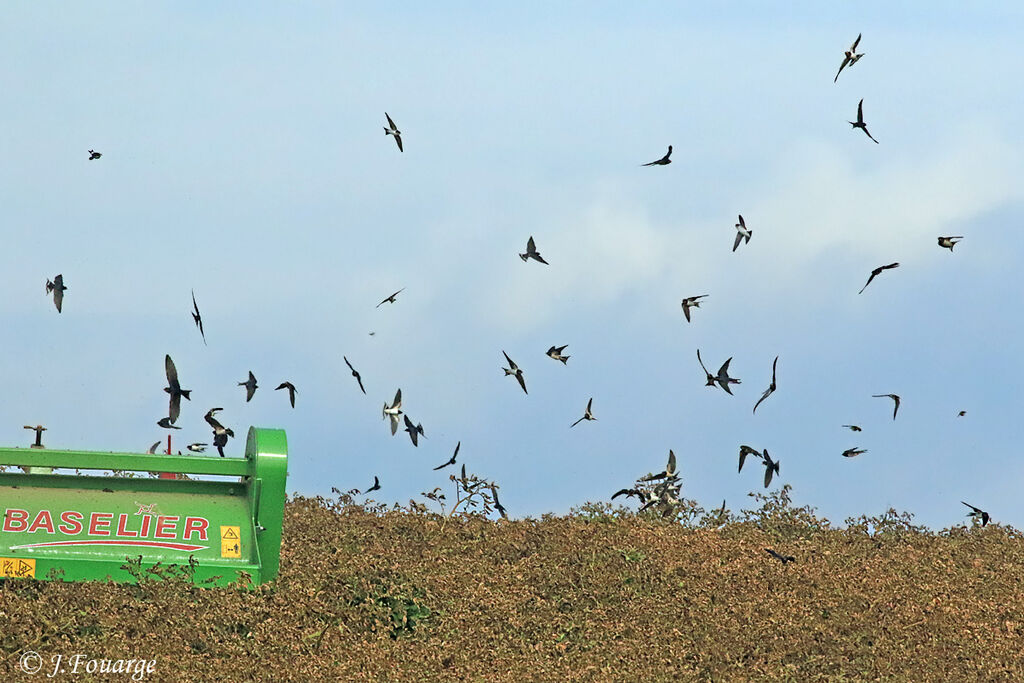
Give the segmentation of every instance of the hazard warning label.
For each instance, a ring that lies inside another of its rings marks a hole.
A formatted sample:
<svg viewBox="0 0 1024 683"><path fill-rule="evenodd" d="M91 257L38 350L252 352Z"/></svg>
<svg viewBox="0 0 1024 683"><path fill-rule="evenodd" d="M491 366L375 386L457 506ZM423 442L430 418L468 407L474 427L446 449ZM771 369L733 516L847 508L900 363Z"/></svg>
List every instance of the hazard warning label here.
<svg viewBox="0 0 1024 683"><path fill-rule="evenodd" d="M0 577L15 578L35 578L36 563L36 559L8 558L0 558Z"/></svg>
<svg viewBox="0 0 1024 683"><path fill-rule="evenodd" d="M230 558L241 558L240 533L240 526L220 526L221 546L221 557Z"/></svg>

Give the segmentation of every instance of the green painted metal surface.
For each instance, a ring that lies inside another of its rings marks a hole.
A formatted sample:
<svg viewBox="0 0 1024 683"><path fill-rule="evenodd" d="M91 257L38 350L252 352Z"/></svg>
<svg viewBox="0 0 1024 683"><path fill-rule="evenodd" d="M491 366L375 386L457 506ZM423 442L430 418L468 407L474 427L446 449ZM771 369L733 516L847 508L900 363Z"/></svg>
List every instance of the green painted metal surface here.
<svg viewBox="0 0 1024 683"><path fill-rule="evenodd" d="M141 571L156 564L193 566L195 582L207 585L223 585L249 577L253 586L275 578L278 572L287 470L287 444L284 430L249 428L244 458L0 448L0 465L16 468L0 473L0 509L4 510L0 531L0 576L58 580L95 580L136 581L127 561L141 559ZM47 473L39 468L132 472L135 476ZM149 478L145 472L167 472L186 475L219 475L227 480Z"/></svg>

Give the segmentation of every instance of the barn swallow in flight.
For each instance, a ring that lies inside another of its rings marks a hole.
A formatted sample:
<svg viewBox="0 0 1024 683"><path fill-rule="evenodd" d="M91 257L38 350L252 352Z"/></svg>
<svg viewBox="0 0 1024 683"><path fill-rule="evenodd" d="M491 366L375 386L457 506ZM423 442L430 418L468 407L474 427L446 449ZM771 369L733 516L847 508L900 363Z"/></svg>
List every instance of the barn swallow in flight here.
<svg viewBox="0 0 1024 683"><path fill-rule="evenodd" d="M390 418L391 433L394 436L401 421L398 416L402 414L401 406L402 404L402 395L400 387L396 393L394 400L390 406L385 402L382 411L383 418Z"/></svg>
<svg viewBox="0 0 1024 683"><path fill-rule="evenodd" d="M737 216L739 221L735 226L737 233L732 250L734 253L744 238L748 244L752 236L752 229L748 229L745 225L745 222L741 214Z"/></svg>
<svg viewBox="0 0 1024 683"><path fill-rule="evenodd" d="M502 368L506 376L513 375L519 383L524 392L528 394L525 383L525 380L522 369L517 366L503 350L503 354L509 364L509 368Z"/></svg>
<svg viewBox="0 0 1024 683"><path fill-rule="evenodd" d="M959 241L963 239L963 236L949 236L945 237L941 236L938 239L938 244L940 247L947 248L952 252L955 245Z"/></svg>
<svg viewBox="0 0 1024 683"><path fill-rule="evenodd" d="M895 262L890 264L876 268L872 271L866 283L858 293L858 294L862 293L875 277L885 270L895 268L900 266L899 262Z"/></svg>
<svg viewBox="0 0 1024 683"><path fill-rule="evenodd" d="M360 373L355 370L351 364L347 359L347 357L343 356L344 361L350 370L354 378L356 378L362 393L366 394L365 390L362 383Z"/></svg>
<svg viewBox="0 0 1024 683"><path fill-rule="evenodd" d="M564 345L560 347L551 346L546 353L546 355L555 360L563 362L563 364L567 364L567 360L571 357L567 355L562 355L562 353L568 345Z"/></svg>
<svg viewBox="0 0 1024 683"><path fill-rule="evenodd" d="M849 122L853 128L857 128L862 129L865 134L874 142L878 144L877 140L873 138L869 132L863 117L863 97L859 103L858 107L857 122Z"/></svg>
<svg viewBox="0 0 1024 683"><path fill-rule="evenodd" d="M867 452L867 449L860 449L856 447L845 450L842 454L842 456L847 458L854 457Z"/></svg>
<svg viewBox="0 0 1024 683"><path fill-rule="evenodd" d="M212 427L214 436L213 443L221 457L225 457L224 448L227 444L228 437L234 437L233 429L224 427L215 417L216 413L222 411L222 408L211 408L204 417L204 420Z"/></svg>
<svg viewBox="0 0 1024 683"><path fill-rule="evenodd" d="M203 345L206 346L206 334L203 330L203 316L199 314L199 306L196 302L196 290L193 290L193 319L196 323L196 327L199 328L199 332L203 337Z"/></svg>
<svg viewBox="0 0 1024 683"><path fill-rule="evenodd" d="M507 515L506 510L501 504L498 498L497 493L496 486L491 483L490 489L495 509L500 514L502 518L507 519Z"/></svg>
<svg viewBox="0 0 1024 683"><path fill-rule="evenodd" d="M444 468L450 465L454 465L461 445L461 441L459 441L453 454L449 460L443 464L437 467L433 468L436 471Z"/></svg>
<svg viewBox="0 0 1024 683"><path fill-rule="evenodd" d="M148 449L147 453L150 454L154 454L156 453L156 449L160 446L161 442L162 441L157 441Z"/></svg>
<svg viewBox="0 0 1024 683"><path fill-rule="evenodd" d="M857 53L856 50L861 38L861 34L858 34L857 38L851 46L844 53L844 59L834 79L834 83L836 83L839 75L845 67L854 65L860 58L864 56L864 53Z"/></svg>
<svg viewBox="0 0 1024 683"><path fill-rule="evenodd" d="M768 450L764 449L762 455L766 469L764 480L764 484L765 488L768 488L772 480L774 474L778 474L779 470L780 462L771 460Z"/></svg>
<svg viewBox="0 0 1024 683"><path fill-rule="evenodd" d="M388 127L384 127L385 134L393 136L400 151L403 152L403 146L400 132L389 115L385 112L388 123Z"/></svg>
<svg viewBox="0 0 1024 683"><path fill-rule="evenodd" d="M863 430L857 425L842 425L842 427L847 428L854 432L860 432Z"/></svg>
<svg viewBox="0 0 1024 683"><path fill-rule="evenodd" d="M580 422L584 420L592 421L597 419L592 415L592 396L588 401L588 403L584 415L570 426L573 427Z"/></svg>
<svg viewBox="0 0 1024 683"><path fill-rule="evenodd" d="M101 158L102 154L91 149L89 151L88 149L89 156L88 160L97 160Z"/></svg>
<svg viewBox="0 0 1024 683"><path fill-rule="evenodd" d="M756 409L760 404L764 400L775 391L777 387L776 382L776 367L778 356L776 356L773 362L773 370L772 379L770 384L761 397L754 406L753 413L756 413Z"/></svg>
<svg viewBox="0 0 1024 683"><path fill-rule="evenodd" d="M257 388L258 388L257 381L251 370L248 373L248 377L247 381L238 383L239 386L245 386L247 395L246 402L250 402L254 395Z"/></svg>
<svg viewBox="0 0 1024 683"><path fill-rule="evenodd" d="M52 282L47 278L46 291L49 295L52 291L54 304L59 313L61 312L64 293L68 288L64 286L62 274L57 274Z"/></svg>
<svg viewBox="0 0 1024 683"><path fill-rule="evenodd" d="M894 401L894 405L893 420L896 420L896 415L900 405L900 396L893 394L883 394L881 395L872 395L872 397L886 397L890 398Z"/></svg>
<svg viewBox="0 0 1024 683"><path fill-rule="evenodd" d="M192 452L201 453L205 452L205 450L208 444L202 443L193 443L187 445L187 449Z"/></svg>
<svg viewBox="0 0 1024 683"><path fill-rule="evenodd" d="M380 489L379 478L375 475L373 486L369 488L363 492L364 495L369 493Z"/></svg>
<svg viewBox="0 0 1024 683"><path fill-rule="evenodd" d="M701 303L699 300L708 296L709 295L699 295L683 298L681 304L687 322L691 322L690 307L694 308L699 307Z"/></svg>
<svg viewBox="0 0 1024 683"><path fill-rule="evenodd" d="M295 406L295 395L297 391L294 385L290 381L285 381L280 384L275 390L288 389L290 404L293 409Z"/></svg>
<svg viewBox="0 0 1024 683"><path fill-rule="evenodd" d="M712 375L703 364L698 348L697 353L698 360L706 375L706 386L715 386L716 382L728 393L732 395L728 385L741 383L740 379L735 379L728 376L728 368L733 357L731 357L725 361L719 370L717 376Z"/></svg>
<svg viewBox="0 0 1024 683"><path fill-rule="evenodd" d="M769 553L773 557L781 561L783 565L789 562L795 562L796 557L781 554L772 549L765 548L765 551Z"/></svg>
<svg viewBox="0 0 1024 683"><path fill-rule="evenodd" d="M673 147L669 144L667 153L660 159L649 163L642 164L642 166L667 165L671 163L670 157L672 153Z"/></svg>
<svg viewBox="0 0 1024 683"><path fill-rule="evenodd" d="M414 425L406 413L403 416L405 426L405 430L410 436L413 445L418 447L418 437L424 435L424 431L421 423L416 425Z"/></svg>
<svg viewBox="0 0 1024 683"><path fill-rule="evenodd" d="M375 308L379 307L385 303L395 303L397 295L406 289L403 286L403 288L395 292L380 302Z"/></svg>
<svg viewBox="0 0 1024 683"><path fill-rule="evenodd" d="M958 417L963 417L966 415L967 411L966 410L962 410L958 412Z"/></svg>
<svg viewBox="0 0 1024 683"><path fill-rule="evenodd" d="M165 359L165 371L168 383L168 387L163 390L170 395L169 406L169 419L171 423L175 423L180 414L180 403L182 397L190 401L190 390L185 390L181 389L177 373L176 368L170 356L166 354Z"/></svg>
<svg viewBox="0 0 1024 683"><path fill-rule="evenodd" d="M518 255L525 263L531 258L546 265L550 265L542 257L536 248L534 239L531 235L528 240L526 252Z"/></svg>
<svg viewBox="0 0 1024 683"><path fill-rule="evenodd" d="M980 519L983 527L990 521L990 515L981 509L961 501L966 506L973 510L966 516L972 517L976 519Z"/></svg>
<svg viewBox="0 0 1024 683"><path fill-rule="evenodd" d="M180 427L173 425L168 417L165 417L160 419L157 423L160 427L167 429L182 429Z"/></svg>
<svg viewBox="0 0 1024 683"><path fill-rule="evenodd" d="M670 449L666 467L663 472L651 475L640 479L640 481L652 481L660 479L666 479L671 480L676 479L677 473L677 466L676 457L672 449Z"/></svg>

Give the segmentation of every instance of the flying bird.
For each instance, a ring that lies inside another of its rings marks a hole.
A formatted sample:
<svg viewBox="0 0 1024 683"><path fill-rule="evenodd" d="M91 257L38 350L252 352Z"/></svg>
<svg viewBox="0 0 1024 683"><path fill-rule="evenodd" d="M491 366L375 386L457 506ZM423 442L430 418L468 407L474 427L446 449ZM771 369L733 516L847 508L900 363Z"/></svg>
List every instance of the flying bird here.
<svg viewBox="0 0 1024 683"><path fill-rule="evenodd" d="M365 389L362 383L360 373L355 370L351 364L347 359L347 357L343 356L344 361L350 370L353 376L357 381L362 393L366 394Z"/></svg>
<svg viewBox="0 0 1024 683"><path fill-rule="evenodd" d="M987 512L965 502L961 501L967 507L971 508L972 512L968 513L967 517L972 517L976 519L980 519L983 527L990 521L990 516Z"/></svg>
<svg viewBox="0 0 1024 683"><path fill-rule="evenodd" d="M699 307L701 303L699 300L708 296L709 295L699 295L688 297L682 299L681 304L685 317L688 323L691 321L690 308L695 308Z"/></svg>
<svg viewBox="0 0 1024 683"><path fill-rule="evenodd" d="M625 495L628 497L637 497L644 505L652 499L653 495L645 489L630 488L632 489L621 489L611 496L612 500L621 495Z"/></svg>
<svg viewBox="0 0 1024 683"><path fill-rule="evenodd" d="M796 557L781 554L772 549L765 548L765 551L775 558L781 561L783 565L789 562L795 562Z"/></svg>
<svg viewBox="0 0 1024 683"><path fill-rule="evenodd" d="M673 149L672 145L669 145L667 152L661 159L648 163L642 164L642 166L667 165L671 163L670 157Z"/></svg>
<svg viewBox="0 0 1024 683"><path fill-rule="evenodd" d="M88 160L97 160L101 158L102 154L91 149L89 151L88 149L89 156Z"/></svg>
<svg viewBox="0 0 1024 683"><path fill-rule="evenodd" d="M364 495L369 493L380 489L379 479L376 475L374 478L374 485L363 492Z"/></svg>
<svg viewBox="0 0 1024 683"><path fill-rule="evenodd" d="M414 446L418 446L418 437L424 435L422 424L414 425L406 413L403 417L405 426L405 430L409 435Z"/></svg>
<svg viewBox="0 0 1024 683"><path fill-rule="evenodd" d="M677 476L677 466L676 457L672 449L670 449L666 467L663 472L651 475L640 479L640 481L652 481L662 479L674 480Z"/></svg>
<svg viewBox="0 0 1024 683"><path fill-rule="evenodd" d="M895 394L883 394L881 395L872 395L872 397L886 397L890 398L894 401L894 405L893 420L896 420L896 415L900 405L900 397Z"/></svg>
<svg viewBox="0 0 1024 683"><path fill-rule="evenodd" d="M498 511L502 518L507 519L506 509L502 506L498 498L497 493L496 487L492 484L490 487L491 494L493 499L495 509Z"/></svg>
<svg viewBox="0 0 1024 683"><path fill-rule="evenodd" d="M858 294L862 293L875 277L877 276L885 270L894 268L899 267L900 264L896 262L873 269L867 281Z"/></svg>
<svg viewBox="0 0 1024 683"><path fill-rule="evenodd" d="M147 452L149 454L155 454L156 450L160 445L163 441L158 441L151 445Z"/></svg>
<svg viewBox="0 0 1024 683"><path fill-rule="evenodd" d="M509 368L501 368L504 370L505 376L513 375L519 383L524 392L528 394L525 383L525 380L522 369L517 366L509 357L506 352L502 351L504 356L509 364Z"/></svg>
<svg viewBox="0 0 1024 683"><path fill-rule="evenodd" d="M180 414L181 397L190 400L190 390L181 389L176 368L169 354L165 356L165 370L168 383L168 387L164 387L164 391L170 395L168 416L171 423L175 423Z"/></svg>
<svg viewBox="0 0 1024 683"><path fill-rule="evenodd" d="M938 244L940 247L947 248L952 252L955 245L959 241L963 239L963 236L945 236L947 237L939 236L938 239Z"/></svg>
<svg viewBox="0 0 1024 683"><path fill-rule="evenodd" d="M449 460L441 465L432 469L436 471L444 468L450 465L454 465L461 445L461 441L459 441L453 454Z"/></svg>
<svg viewBox="0 0 1024 683"><path fill-rule="evenodd" d="M232 429L223 426L215 417L216 413L222 411L222 408L211 408L203 418L212 427L214 436L213 443L221 457L226 457L223 449L226 445L228 437L234 437L234 433Z"/></svg>
<svg viewBox="0 0 1024 683"><path fill-rule="evenodd" d="M168 417L165 417L160 419L157 423L160 427L167 429L181 429L181 427L176 426L172 423Z"/></svg>
<svg viewBox="0 0 1024 683"><path fill-rule="evenodd" d="M290 403L291 406L294 410L295 404L295 395L297 391L294 385L290 381L285 381L280 384L275 390L287 389L288 391Z"/></svg>
<svg viewBox="0 0 1024 683"><path fill-rule="evenodd" d="M257 381L251 370L248 373L248 380L237 384L246 388L246 402L250 402L254 395L257 388L258 388Z"/></svg>
<svg viewBox="0 0 1024 683"><path fill-rule="evenodd" d="M762 455L766 469L764 480L764 484L765 488L768 488L772 480L774 474L778 474L779 470L780 462L772 460L767 450L764 448Z"/></svg>
<svg viewBox="0 0 1024 683"><path fill-rule="evenodd" d="M198 308L194 294L194 290L192 290L192 296L194 311L193 309L192 315L195 324L200 331L205 345L206 345L205 335L201 315Z"/></svg>
<svg viewBox="0 0 1024 683"><path fill-rule="evenodd" d="M404 151L400 132L389 115L385 112L388 123L388 127L384 127L385 134L393 136L401 153Z"/></svg>
<svg viewBox="0 0 1024 683"><path fill-rule="evenodd" d="M62 309L62 304L64 293L68 288L64 285L62 273L55 276L53 281L47 280L46 287L46 291L48 294L52 292L54 304L59 314Z"/></svg>
<svg viewBox="0 0 1024 683"><path fill-rule="evenodd" d="M35 439L34 444L30 447L35 448L44 448L41 442L41 438L42 432L47 430L46 426L40 425L33 426L29 425L25 425L23 429L31 430L35 432Z"/></svg>
<svg viewBox="0 0 1024 683"><path fill-rule="evenodd" d="M402 415L401 404L402 406L402 395L400 387L396 393L394 400L390 406L385 402L382 411L383 418L390 418L391 433L394 436L400 423L399 415Z"/></svg>
<svg viewBox="0 0 1024 683"><path fill-rule="evenodd" d="M966 410L962 410L958 412L958 417L962 417L966 416L967 411Z"/></svg>
<svg viewBox="0 0 1024 683"><path fill-rule="evenodd" d="M728 372L728 368L733 357L731 357L725 361L719 370L717 376L711 374L704 365L702 361L699 349L697 349L697 356L700 364L706 375L706 386L714 386L717 382L727 393L732 394L728 384L738 384L742 382L738 379L729 377Z"/></svg>
<svg viewBox="0 0 1024 683"><path fill-rule="evenodd" d="M187 445L187 449L193 452L200 453L204 452L208 444L204 443L193 443Z"/></svg>
<svg viewBox="0 0 1024 683"><path fill-rule="evenodd" d="M752 455L763 459L761 452L746 445L741 445L739 453L739 463L738 472L741 472L747 456Z"/></svg>
<svg viewBox="0 0 1024 683"><path fill-rule="evenodd" d="M857 425L842 425L842 427L847 428L854 432L861 432L862 428Z"/></svg>
<svg viewBox="0 0 1024 683"><path fill-rule="evenodd" d="M869 132L863 117L863 99L861 99L858 106L857 121L855 122L849 122L853 128L857 128L862 129L865 134L874 142L878 144L877 140L873 138Z"/></svg>
<svg viewBox="0 0 1024 683"><path fill-rule="evenodd" d="M839 75L845 67L854 65L860 58L864 56L864 53L857 53L856 50L861 38L861 34L858 34L857 38L850 47L844 53L844 59L834 79L834 83L836 83Z"/></svg>
<svg viewBox="0 0 1024 683"><path fill-rule="evenodd" d="M395 303L397 295L406 289L403 286L403 288L395 292L380 302L375 308L378 308L385 303ZM373 334L371 331L371 335Z"/></svg>
<svg viewBox="0 0 1024 683"><path fill-rule="evenodd" d="M526 253L519 254L519 256L525 263L531 258L546 265L550 265L545 261L537 250L533 236L530 236L527 244Z"/></svg>
<svg viewBox="0 0 1024 683"><path fill-rule="evenodd" d="M846 450L842 454L842 456L847 458L854 457L867 452L867 449L859 449L858 447L854 447Z"/></svg>
<svg viewBox="0 0 1024 683"><path fill-rule="evenodd" d="M546 353L546 355L555 360L560 361L565 365L570 356L561 354L566 349L568 345L564 345L560 347L551 346Z"/></svg>
<svg viewBox="0 0 1024 683"><path fill-rule="evenodd" d="M733 226L737 229L737 233L732 251L735 252L742 240L746 240L748 244L752 236L752 229L748 229L742 216L743 215L738 215L739 222Z"/></svg>
<svg viewBox="0 0 1024 683"><path fill-rule="evenodd" d="M756 409L760 404L762 402L775 391L777 387L776 380L776 367L778 356L776 356L773 362L773 370L771 382L768 388L754 406L753 411L756 415Z"/></svg>
<svg viewBox="0 0 1024 683"><path fill-rule="evenodd" d="M571 425L571 428L575 426L580 422L584 420L591 421L596 420L592 413L592 396L588 401L585 411L584 415Z"/></svg>

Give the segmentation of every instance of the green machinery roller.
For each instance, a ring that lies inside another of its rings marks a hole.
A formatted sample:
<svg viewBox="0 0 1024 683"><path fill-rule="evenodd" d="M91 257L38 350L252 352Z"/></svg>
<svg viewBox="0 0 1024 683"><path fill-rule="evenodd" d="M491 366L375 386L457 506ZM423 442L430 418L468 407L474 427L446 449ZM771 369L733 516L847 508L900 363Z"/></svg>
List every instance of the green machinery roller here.
<svg viewBox="0 0 1024 683"><path fill-rule="evenodd" d="M273 579L278 573L287 470L287 444L284 430L249 428L244 458L0 448L0 465L18 468L0 472L0 508L5 512L0 530L0 576L72 581L93 580L135 581L133 574L126 569L126 559L141 559L141 570L157 564L194 567L193 581L207 585L226 585L249 576L252 586ZM138 472L141 476L101 476L50 473L50 468ZM231 479L149 478L145 472L219 476Z"/></svg>

